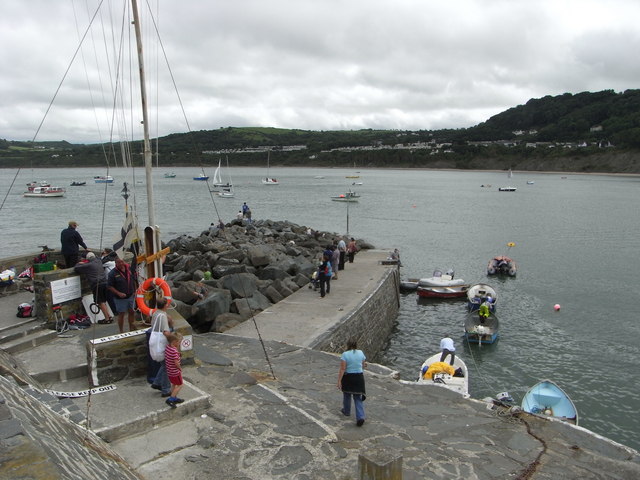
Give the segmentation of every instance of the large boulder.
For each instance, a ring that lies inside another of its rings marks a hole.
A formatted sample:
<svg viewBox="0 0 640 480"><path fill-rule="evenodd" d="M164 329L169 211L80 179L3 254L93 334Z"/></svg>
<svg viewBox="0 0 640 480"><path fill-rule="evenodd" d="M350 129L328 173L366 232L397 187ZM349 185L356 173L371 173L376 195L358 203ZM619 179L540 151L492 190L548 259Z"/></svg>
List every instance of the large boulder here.
<svg viewBox="0 0 640 480"><path fill-rule="evenodd" d="M272 249L265 245L252 246L248 251L247 254L250 264L256 267L267 266L271 261L271 255L274 251Z"/></svg>
<svg viewBox="0 0 640 480"><path fill-rule="evenodd" d="M209 332L216 317L224 313L228 313L231 305L231 295L227 290L216 290L210 291L207 297L195 303L192 307L192 315L187 319L194 329L199 332Z"/></svg>
<svg viewBox="0 0 640 480"><path fill-rule="evenodd" d="M287 272L279 267L273 266L267 266L260 270L257 275L262 280L270 280L283 279L289 276Z"/></svg>
<svg viewBox="0 0 640 480"><path fill-rule="evenodd" d="M244 298L251 297L257 290L257 278L255 275L247 273L240 273L226 276L221 279L220 284L223 288L230 291L232 298Z"/></svg>

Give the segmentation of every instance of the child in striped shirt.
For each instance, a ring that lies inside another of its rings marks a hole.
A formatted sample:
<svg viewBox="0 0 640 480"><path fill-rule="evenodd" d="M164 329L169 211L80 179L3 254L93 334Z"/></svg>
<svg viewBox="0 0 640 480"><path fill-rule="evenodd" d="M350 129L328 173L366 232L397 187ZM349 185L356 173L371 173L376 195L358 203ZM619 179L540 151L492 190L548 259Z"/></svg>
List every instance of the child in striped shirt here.
<svg viewBox="0 0 640 480"><path fill-rule="evenodd" d="M166 402L171 408L176 408L176 405L185 401L177 396L182 387L183 383L181 365L180 361L181 357L179 347L182 337L179 333L170 333L167 337L168 344L165 349L165 362L167 374L171 385L171 390L170 395Z"/></svg>

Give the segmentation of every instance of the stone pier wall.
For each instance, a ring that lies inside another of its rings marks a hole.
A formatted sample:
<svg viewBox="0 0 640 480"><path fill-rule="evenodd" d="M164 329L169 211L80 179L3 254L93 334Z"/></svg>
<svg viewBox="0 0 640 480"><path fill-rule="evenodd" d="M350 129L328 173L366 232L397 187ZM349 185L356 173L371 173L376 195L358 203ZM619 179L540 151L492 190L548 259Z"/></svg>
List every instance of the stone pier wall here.
<svg viewBox="0 0 640 480"><path fill-rule="evenodd" d="M367 297L363 299L359 306L344 318L342 322L312 341L309 346L314 349L335 353L341 353L344 349L347 339L354 337L358 340L358 347L366 353L370 360L374 358L382 351L387 342L397 318L400 303L399 294L399 287L400 277L398 268L390 268L385 271L376 289Z"/></svg>

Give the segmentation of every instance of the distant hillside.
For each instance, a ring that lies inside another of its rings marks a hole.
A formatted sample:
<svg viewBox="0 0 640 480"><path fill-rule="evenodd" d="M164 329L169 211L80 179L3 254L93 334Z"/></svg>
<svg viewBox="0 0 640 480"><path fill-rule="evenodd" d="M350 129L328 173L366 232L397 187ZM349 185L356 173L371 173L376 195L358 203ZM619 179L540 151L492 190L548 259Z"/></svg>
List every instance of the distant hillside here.
<svg viewBox="0 0 640 480"><path fill-rule="evenodd" d="M159 161L162 166L216 165L223 156L228 157L233 166L260 166L265 165L267 150L271 151L271 166L296 166L420 168L504 169L626 173L640 173L640 90L628 90L622 93L606 90L599 92L547 96L507 110L474 127L463 129L404 131L393 130L317 131L255 127L237 128L233 127L168 135L159 139L160 150ZM121 165L120 147L109 145L73 145L66 142L14 142L0 139L0 167L32 166L36 167ZM131 144L134 165L142 165L142 142Z"/></svg>

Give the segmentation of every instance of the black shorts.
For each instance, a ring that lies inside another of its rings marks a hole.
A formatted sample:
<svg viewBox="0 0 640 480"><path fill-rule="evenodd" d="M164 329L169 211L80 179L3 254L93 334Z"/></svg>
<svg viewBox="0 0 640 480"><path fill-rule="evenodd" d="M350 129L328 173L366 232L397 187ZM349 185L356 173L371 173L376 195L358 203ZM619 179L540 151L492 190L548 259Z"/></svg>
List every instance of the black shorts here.
<svg viewBox="0 0 640 480"><path fill-rule="evenodd" d="M92 288L92 292L94 300L94 302L99 304L107 301L107 288L106 284L98 284L97 286L93 286Z"/></svg>

